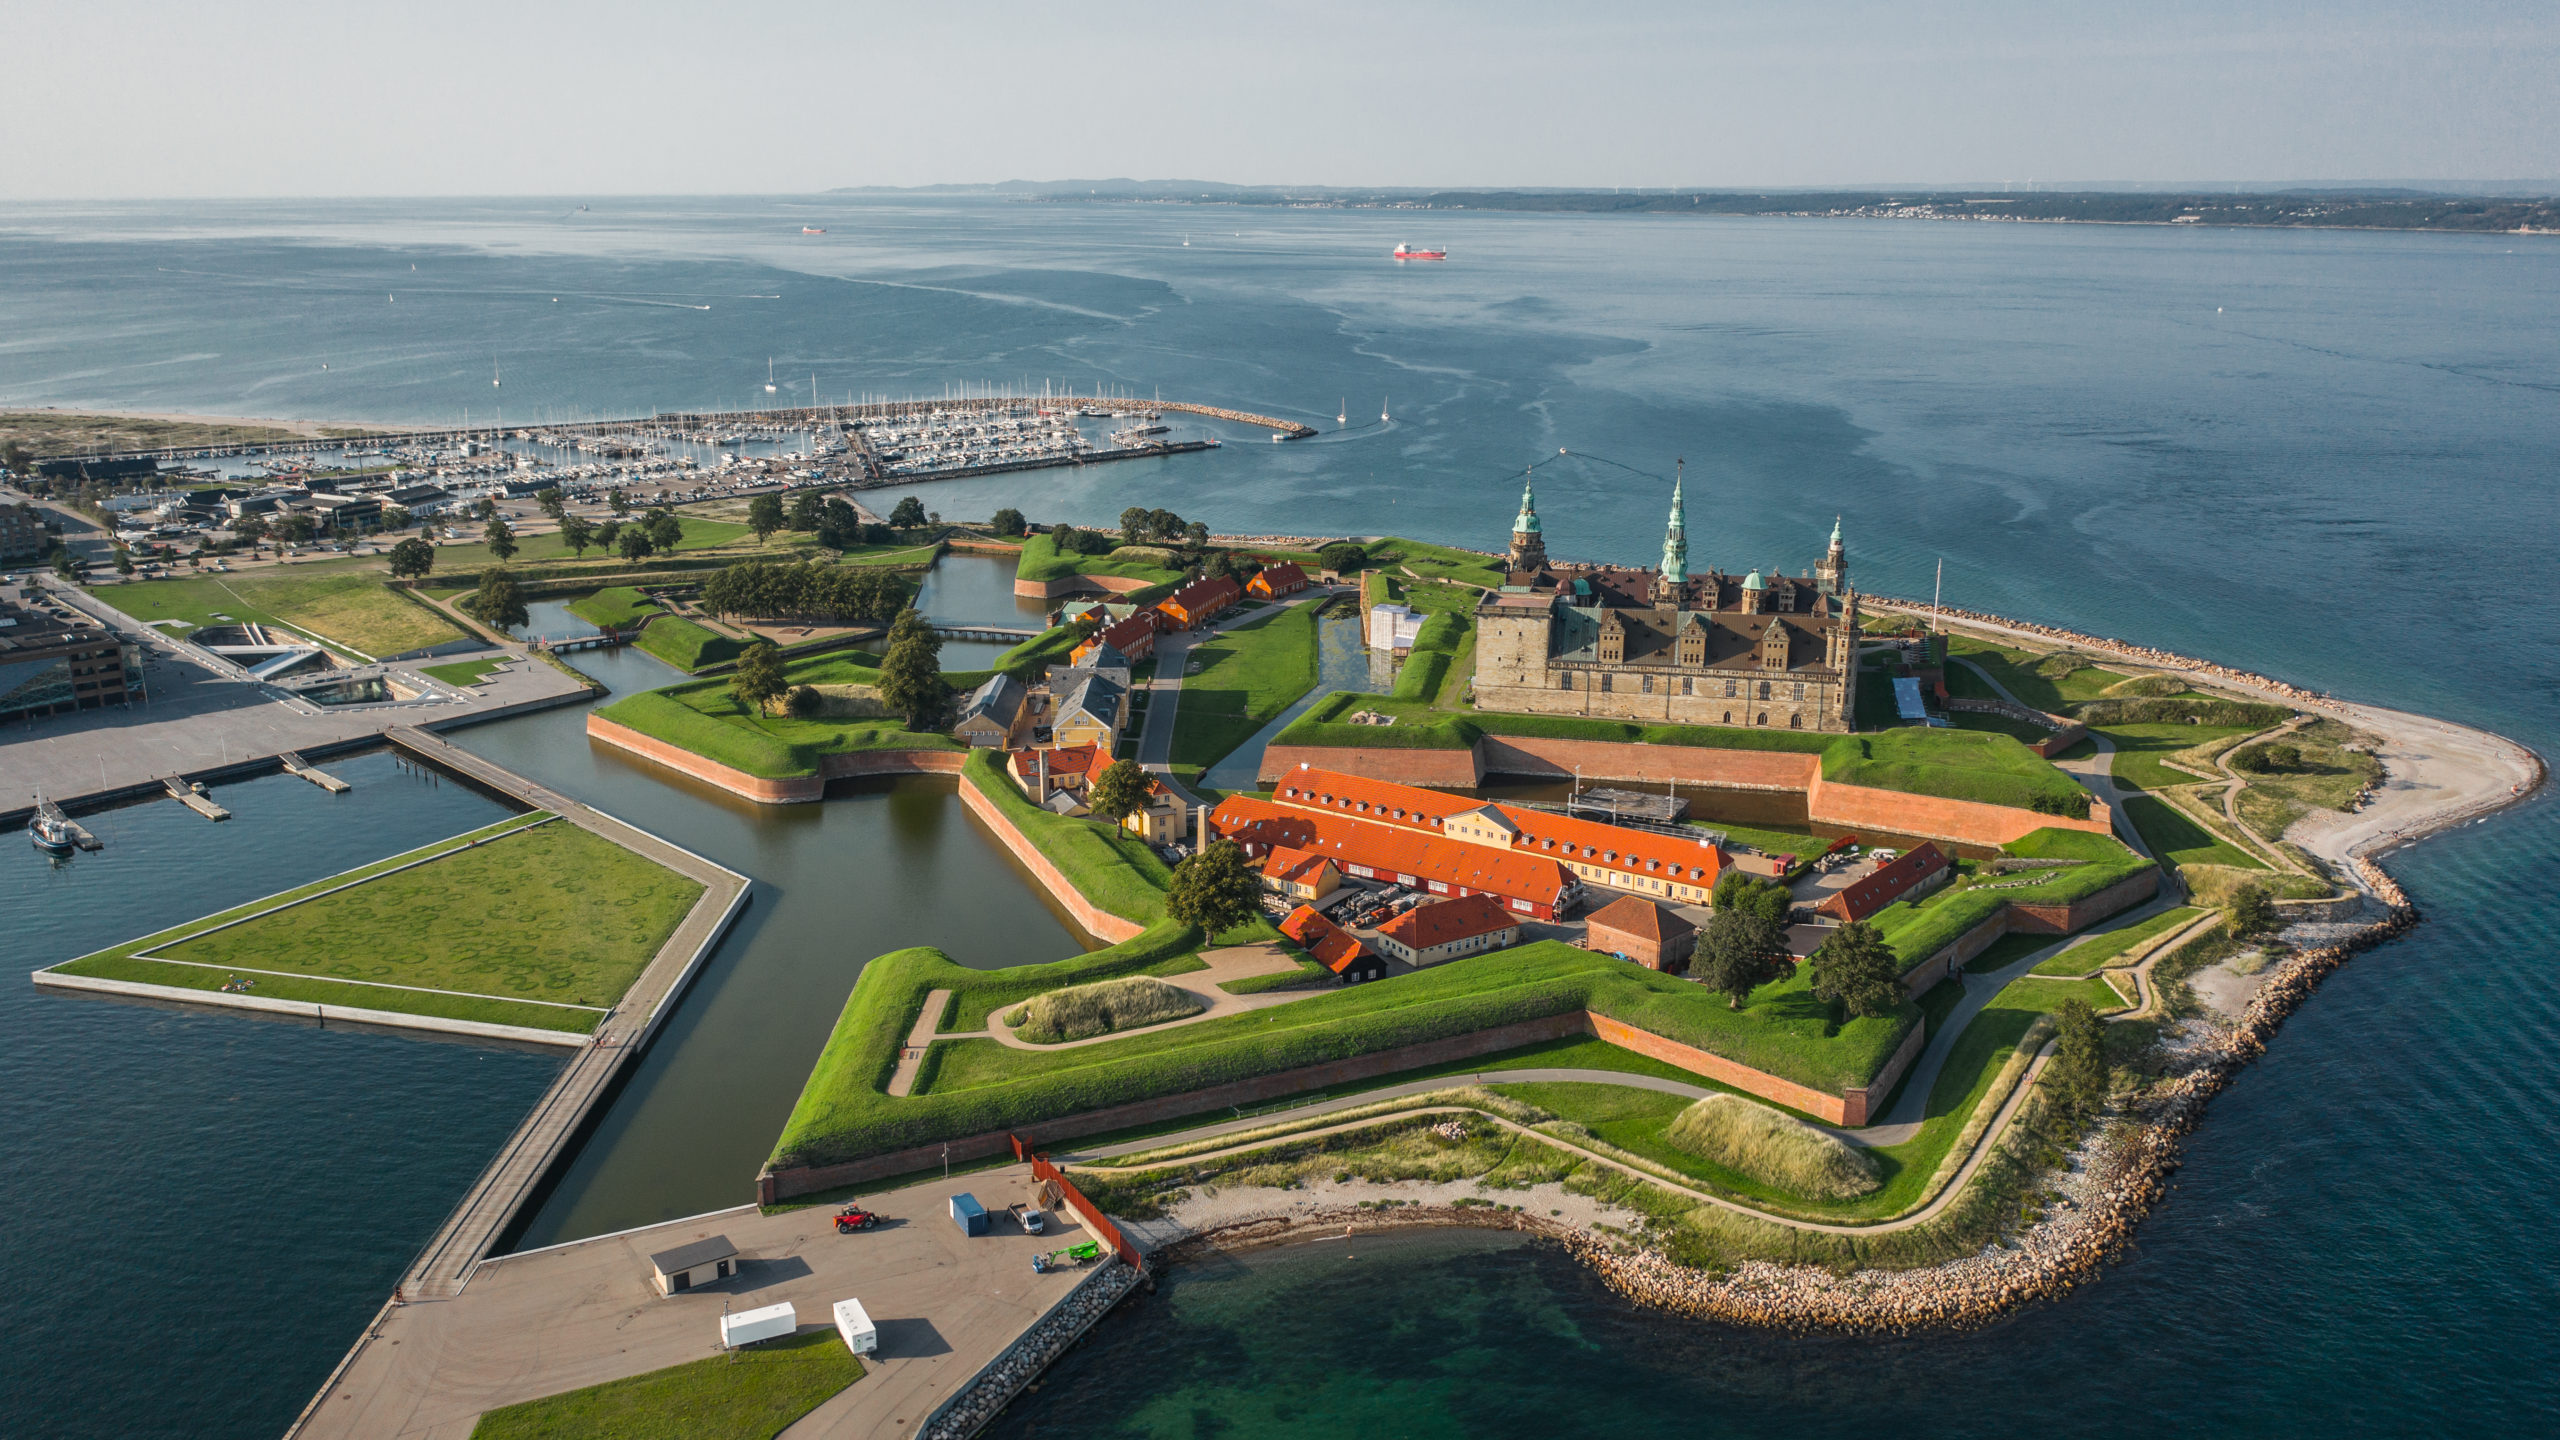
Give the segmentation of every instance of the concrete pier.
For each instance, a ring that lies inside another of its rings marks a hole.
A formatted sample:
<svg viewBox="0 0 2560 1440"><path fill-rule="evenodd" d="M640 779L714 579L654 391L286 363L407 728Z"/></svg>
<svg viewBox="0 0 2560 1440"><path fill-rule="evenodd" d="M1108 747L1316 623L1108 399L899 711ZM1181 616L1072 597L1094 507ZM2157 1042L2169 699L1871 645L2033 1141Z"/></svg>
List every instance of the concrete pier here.
<svg viewBox="0 0 2560 1440"><path fill-rule="evenodd" d="M332 794L348 793L352 787L348 783L309 764L297 751L285 751L280 758L285 770L307 780Z"/></svg>
<svg viewBox="0 0 2560 1440"><path fill-rule="evenodd" d="M163 783L168 793L189 808L211 820L219 822L230 819L229 811L195 790L190 783L178 777L164 777Z"/></svg>

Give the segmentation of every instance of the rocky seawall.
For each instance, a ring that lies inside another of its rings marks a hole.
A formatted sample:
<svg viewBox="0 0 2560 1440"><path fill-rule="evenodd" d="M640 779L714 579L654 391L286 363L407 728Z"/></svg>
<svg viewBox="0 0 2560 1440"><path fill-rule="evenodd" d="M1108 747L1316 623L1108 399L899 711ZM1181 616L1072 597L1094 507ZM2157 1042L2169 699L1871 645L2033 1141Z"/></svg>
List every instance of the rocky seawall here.
<svg viewBox="0 0 2560 1440"><path fill-rule="evenodd" d="M1143 1277L1138 1268L1107 1257L1098 1268L931 1416L918 1431L918 1440L964 1440L976 1434L1105 1314L1138 1287Z"/></svg>

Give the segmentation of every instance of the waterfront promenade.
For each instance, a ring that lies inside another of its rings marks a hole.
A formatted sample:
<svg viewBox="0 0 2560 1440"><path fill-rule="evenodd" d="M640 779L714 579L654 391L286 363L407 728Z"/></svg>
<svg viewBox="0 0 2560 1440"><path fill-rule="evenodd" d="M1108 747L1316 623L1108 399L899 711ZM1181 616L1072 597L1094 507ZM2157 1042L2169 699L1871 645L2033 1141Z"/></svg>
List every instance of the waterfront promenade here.
<svg viewBox="0 0 2560 1440"><path fill-rule="evenodd" d="M782 1433L791 1440L875 1440L910 1435L1092 1273L1075 1267L1035 1274L1030 1257L1089 1239L1063 1211L1047 1235L1025 1235L1002 1208L1028 1192L1029 1166L1017 1164L909 1185L863 1199L885 1222L876 1230L839 1236L824 1205L763 1214L753 1205L481 1262L468 1290L449 1297L393 1301L287 1436L291 1440L337 1437L467 1437L484 1411L716 1355L722 1311L792 1302L803 1331L826 1328L836 1301L859 1298L879 1328L880 1346L861 1379ZM713 1235L725 1236L744 1256L738 1276L667 1298L651 1287L648 1255ZM995 1212L992 1234L970 1238L948 1219L947 1197L966 1190Z"/></svg>

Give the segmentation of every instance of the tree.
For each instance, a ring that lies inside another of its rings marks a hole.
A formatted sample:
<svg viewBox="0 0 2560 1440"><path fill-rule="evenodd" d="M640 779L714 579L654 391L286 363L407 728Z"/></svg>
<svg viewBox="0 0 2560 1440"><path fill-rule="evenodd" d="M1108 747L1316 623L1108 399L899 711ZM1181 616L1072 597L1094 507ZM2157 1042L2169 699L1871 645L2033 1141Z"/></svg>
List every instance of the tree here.
<svg viewBox="0 0 2560 1440"><path fill-rule="evenodd" d="M1175 867L1166 903L1167 914L1214 937L1245 922L1257 913L1260 884L1236 842L1220 839L1183 860Z"/></svg>
<svg viewBox="0 0 2560 1440"><path fill-rule="evenodd" d="M497 518L499 513L498 501L493 497L484 495L475 504L472 512L475 518L486 522Z"/></svg>
<svg viewBox="0 0 2560 1440"><path fill-rule="evenodd" d="M670 553L677 549L683 534L682 523L671 510L661 507L651 513L646 523L648 536L654 549L661 553Z"/></svg>
<svg viewBox="0 0 2560 1440"><path fill-rule="evenodd" d="M616 539L617 552L626 560L637 560L652 553L654 545L647 527L634 523L620 526Z"/></svg>
<svg viewBox="0 0 2560 1440"><path fill-rule="evenodd" d="M1135 545L1149 532L1149 512L1145 507L1131 506L1120 513L1119 522L1124 544Z"/></svg>
<svg viewBox="0 0 2560 1440"><path fill-rule="evenodd" d="M265 517L254 513L240 515L232 520L229 528L237 540L253 546L268 533L269 525Z"/></svg>
<svg viewBox="0 0 2560 1440"><path fill-rule="evenodd" d="M2091 1006L2083 999L2064 1000L2055 1017L2059 1033L2055 1056L2046 1076L2048 1091L2066 1112L2079 1118L2094 1114L2104 1106L2110 1089L2110 1069L2106 1060L2103 1029Z"/></svg>
<svg viewBox="0 0 2560 1440"><path fill-rule="evenodd" d="M537 492L535 498L538 506L546 516L556 521L561 519L565 512L566 498L563 492L554 485Z"/></svg>
<svg viewBox="0 0 2560 1440"><path fill-rule="evenodd" d="M1177 514L1167 509L1157 508L1148 511L1148 527L1154 537L1164 539L1173 538L1182 532L1185 523Z"/></svg>
<svg viewBox="0 0 2560 1440"><path fill-rule="evenodd" d="M1194 520L1184 528L1182 533L1193 547L1205 546L1210 533L1207 524Z"/></svg>
<svg viewBox="0 0 2560 1440"><path fill-rule="evenodd" d="M997 510L991 520L991 528L996 535L1014 537L1023 536L1027 530L1027 523L1021 511L1015 508L1008 507Z"/></svg>
<svg viewBox="0 0 2560 1440"><path fill-rule="evenodd" d="M294 513L284 518L283 537L288 543L299 545L309 543L316 535L316 526L312 517L306 514Z"/></svg>
<svg viewBox="0 0 2560 1440"><path fill-rule="evenodd" d="M1203 568L1203 574L1209 578L1231 579L1240 583L1249 578L1252 571L1251 564L1240 562L1232 551L1219 550L1209 555Z"/></svg>
<svg viewBox="0 0 2560 1440"><path fill-rule="evenodd" d="M35 459L32 451L21 441L12 439L0 443L0 470L22 475L32 473Z"/></svg>
<svg viewBox="0 0 2560 1440"><path fill-rule="evenodd" d="M819 530L822 502L827 499L814 490L803 490L793 495L786 508L786 521L788 528L802 533Z"/></svg>
<svg viewBox="0 0 2560 1440"><path fill-rule="evenodd" d="M786 708L789 714L796 718L813 718L820 715L824 708L824 696L814 685L803 684L792 689L787 697Z"/></svg>
<svg viewBox="0 0 2560 1440"><path fill-rule="evenodd" d="M786 520L783 504L779 496L765 493L751 499L748 514L748 523L761 545L776 531L785 528Z"/></svg>
<svg viewBox="0 0 2560 1440"><path fill-rule="evenodd" d="M1789 897L1783 886L1755 881L1737 872L1731 872L1716 886L1715 911L1699 936L1690 973L1712 990L1728 995L1731 1008L1740 1010L1754 988L1792 973L1794 963L1784 949L1784 920Z"/></svg>
<svg viewBox="0 0 2560 1440"><path fill-rule="evenodd" d="M563 544L572 550L574 556L582 558L585 549L596 543L596 527L584 518L576 515L567 515L562 518L560 533Z"/></svg>
<svg viewBox="0 0 2560 1440"><path fill-rule="evenodd" d="M2234 938L2245 940L2272 933L2281 927L2282 922L2274 910L2267 889L2253 882L2244 882L2234 888L2225 906L2225 922Z"/></svg>
<svg viewBox="0 0 2560 1440"><path fill-rule="evenodd" d="M771 641L759 639L749 644L739 658L730 687L735 698L751 711L761 713L771 701L787 693L789 687L779 649Z"/></svg>
<svg viewBox="0 0 2560 1440"><path fill-rule="evenodd" d="M845 550L865 542L866 529L857 510L845 501L831 497L821 507L816 529L819 542L831 548Z"/></svg>
<svg viewBox="0 0 2560 1440"><path fill-rule="evenodd" d="M608 499L609 506L617 518L628 516L633 506L626 491L618 487L609 492Z"/></svg>
<svg viewBox="0 0 2560 1440"><path fill-rule="evenodd" d="M893 624L877 687L884 705L905 717L907 729L920 732L938 730L949 701L949 690L939 674L940 641L917 611L908 608Z"/></svg>
<svg viewBox="0 0 2560 1440"><path fill-rule="evenodd" d="M118 542L115 546L115 562L114 567L120 575L129 576L135 572L135 567L128 547Z"/></svg>
<svg viewBox="0 0 2560 1440"><path fill-rule="evenodd" d="M417 518L407 508L396 505L389 505L382 510L380 518L382 528L387 531L398 531L407 529L417 523Z"/></svg>
<svg viewBox="0 0 2560 1440"><path fill-rule="evenodd" d="M410 536L394 545L389 553L390 573L396 578L418 579L430 574L435 558L435 548L426 541Z"/></svg>
<svg viewBox="0 0 2560 1440"><path fill-rule="evenodd" d="M1093 780L1084 802L1094 816L1116 825L1145 805L1149 788L1147 775L1135 760L1117 759Z"/></svg>
<svg viewBox="0 0 2560 1440"><path fill-rule="evenodd" d="M894 528L901 530L919 528L927 523L927 516L922 502L915 497L909 496L901 499L893 509L888 523Z"/></svg>
<svg viewBox="0 0 2560 1440"><path fill-rule="evenodd" d="M1343 575L1356 574L1365 567L1368 557L1365 547L1348 541L1325 545L1318 553L1319 564L1322 569Z"/></svg>
<svg viewBox="0 0 2560 1440"><path fill-rule="evenodd" d="M512 529L503 517L492 517L488 522L484 532L485 542L492 556L502 562L512 557L518 550Z"/></svg>
<svg viewBox="0 0 2560 1440"><path fill-rule="evenodd" d="M527 624L529 616L517 584L510 572L502 567L494 567L482 574L471 606L472 614L484 624L500 630L510 630Z"/></svg>
<svg viewBox="0 0 2560 1440"><path fill-rule="evenodd" d="M1873 926L1855 921L1832 932L1810 957L1812 993L1819 999L1842 1006L1851 1017L1872 1018L1890 1014L1903 1000L1899 961Z"/></svg>

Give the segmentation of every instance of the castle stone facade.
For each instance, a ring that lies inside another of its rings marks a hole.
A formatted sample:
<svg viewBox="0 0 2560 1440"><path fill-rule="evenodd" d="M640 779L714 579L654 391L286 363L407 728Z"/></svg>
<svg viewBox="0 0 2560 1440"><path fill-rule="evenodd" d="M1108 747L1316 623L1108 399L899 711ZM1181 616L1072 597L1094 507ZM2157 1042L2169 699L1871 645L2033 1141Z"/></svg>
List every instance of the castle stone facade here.
<svg viewBox="0 0 2560 1440"><path fill-rule="evenodd" d="M1514 523L1507 582L1479 604L1475 702L1484 710L1588 716L1644 722L1848 732L1856 714L1858 608L1837 523L1825 555L1811 575L1690 573L1681 485L1676 479L1661 560L1656 568L1551 564L1529 488Z"/></svg>

